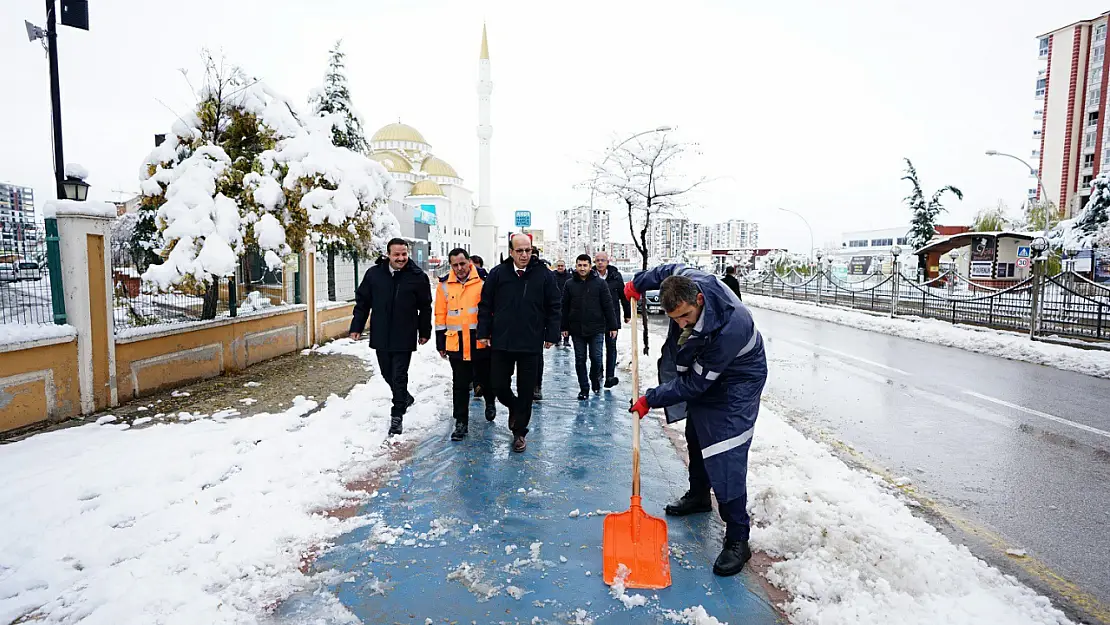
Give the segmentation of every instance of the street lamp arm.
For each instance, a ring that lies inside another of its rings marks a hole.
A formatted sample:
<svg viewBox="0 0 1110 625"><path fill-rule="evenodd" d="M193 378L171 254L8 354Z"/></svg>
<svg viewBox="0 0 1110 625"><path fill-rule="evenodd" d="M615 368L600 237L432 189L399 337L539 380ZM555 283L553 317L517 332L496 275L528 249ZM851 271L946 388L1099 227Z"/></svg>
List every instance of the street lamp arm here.
<svg viewBox="0 0 1110 625"><path fill-rule="evenodd" d="M1027 162L1023 159L1012 154L1000 152L996 150L987 150L986 155L991 156L1002 156L1010 158L1017 161L1025 166L1036 178L1043 197L1048 204L1053 204L1045 188L1039 170L1034 168ZM1047 239L1049 232L1049 218L1046 207L1044 216L1045 226L1044 235Z"/></svg>
<svg viewBox="0 0 1110 625"><path fill-rule="evenodd" d="M811 243L809 256L812 261L814 249L814 238L812 229L807 219L799 213L795 211L779 207L780 211L786 212L794 215L801 219L806 226L810 236L810 243Z"/></svg>

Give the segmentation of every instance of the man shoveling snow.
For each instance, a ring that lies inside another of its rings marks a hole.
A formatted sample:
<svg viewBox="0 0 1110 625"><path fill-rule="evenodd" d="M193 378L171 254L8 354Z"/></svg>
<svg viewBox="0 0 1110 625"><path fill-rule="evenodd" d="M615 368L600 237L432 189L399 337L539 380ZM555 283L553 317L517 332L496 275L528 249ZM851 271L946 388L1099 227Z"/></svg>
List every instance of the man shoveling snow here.
<svg viewBox="0 0 1110 625"><path fill-rule="evenodd" d="M689 473L690 489L681 499L665 508L667 515L678 516L711 511L710 490L712 486L726 530L724 547L714 564L714 574L725 576L737 574L752 555L748 543L750 531L746 485L748 453L768 369L761 337L747 308L714 276L677 264L668 264L638 274L624 292L629 299L637 299L647 290L660 289L660 301L671 321L659 366L660 384L638 399L630 410L643 418L651 408L664 408L668 423L687 418L685 432L690 458Z"/></svg>

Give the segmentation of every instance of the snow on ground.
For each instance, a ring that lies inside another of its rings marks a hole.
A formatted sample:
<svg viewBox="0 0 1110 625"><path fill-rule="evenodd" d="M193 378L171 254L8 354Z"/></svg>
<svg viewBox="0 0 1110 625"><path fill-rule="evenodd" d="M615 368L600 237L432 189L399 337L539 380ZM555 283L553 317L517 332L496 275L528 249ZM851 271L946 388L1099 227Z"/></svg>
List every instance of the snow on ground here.
<svg viewBox="0 0 1110 625"><path fill-rule="evenodd" d="M236 419L201 418L182 424L154 423L125 431L113 425L86 425L43 434L0 447L0 474L5 476L0 498L0 624L24 619L47 623L115 624L129 622L180 624L258 623L264 611L295 591L318 585L298 570L303 554L369 518L341 521L319 513L357 496L344 486L387 462L391 445L382 445L389 423L390 391L378 375L342 398L333 395L321 403L298 397L286 412ZM404 439L446 433L448 366L429 345L415 355L413 368L422 372L410 389L419 401L406 415ZM340 351L373 360L368 345L343 339L320 351Z"/></svg>
<svg viewBox="0 0 1110 625"><path fill-rule="evenodd" d="M764 406L758 418L750 455L748 477L749 510L753 521L751 546L783 560L772 565L767 579L793 597L784 607L792 623L803 625L908 625L942 623L949 625L1065 625L1071 622L1046 599L975 557L963 546L954 545L927 522L913 515L896 493L877 476L849 468L825 446L808 439ZM666 335L654 330L651 337L652 357L639 357L643 391L656 384L655 361ZM667 615L674 622L707 624L717 621L695 608Z"/></svg>
<svg viewBox="0 0 1110 625"><path fill-rule="evenodd" d="M744 302L750 306L839 324L864 330L873 331L1010 359L1048 366L1102 378L1110 378L1110 352L1084 349L1034 341L1025 336L1008 332L959 326L937 320L913 318L888 318L837 308L821 307L785 300L745 293Z"/></svg>
<svg viewBox="0 0 1110 625"><path fill-rule="evenodd" d="M20 343L49 339L76 336L76 329L71 325L38 324L0 323L0 345Z"/></svg>

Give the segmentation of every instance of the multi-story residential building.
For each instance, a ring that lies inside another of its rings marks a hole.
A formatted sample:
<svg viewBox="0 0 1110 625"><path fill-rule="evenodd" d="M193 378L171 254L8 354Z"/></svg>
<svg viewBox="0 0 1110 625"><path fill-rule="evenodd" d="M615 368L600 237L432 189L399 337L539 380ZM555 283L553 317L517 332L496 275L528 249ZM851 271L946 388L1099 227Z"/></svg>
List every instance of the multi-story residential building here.
<svg viewBox="0 0 1110 625"><path fill-rule="evenodd" d="M658 217L653 220L649 234L648 249L649 256L653 259L665 262L676 260L682 257L683 253L692 251L691 242L693 231L693 224L685 218L664 218Z"/></svg>
<svg viewBox="0 0 1110 625"><path fill-rule="evenodd" d="M1086 203L1089 197L1091 180L1110 165L1110 127L1106 123L1107 79L1110 75L1110 61L1105 53L1109 12L1092 19L1080 21L1041 35L1038 39L1038 56L1041 63L1035 85L1031 158L1030 162L1039 172L1049 201L1055 202L1065 217L1074 216ZM1040 198L1042 194L1034 177L1030 177L1029 198Z"/></svg>
<svg viewBox="0 0 1110 625"><path fill-rule="evenodd" d="M556 239L560 242L559 249L546 252L547 256L556 258L571 259L582 253L593 255L600 251L610 251L610 210L598 208L590 209L587 205L568 209L560 209L557 213Z"/></svg>
<svg viewBox="0 0 1110 625"><path fill-rule="evenodd" d="M35 215L33 189L12 184L0 183L0 255L15 256L27 258L38 252L40 237Z"/></svg>

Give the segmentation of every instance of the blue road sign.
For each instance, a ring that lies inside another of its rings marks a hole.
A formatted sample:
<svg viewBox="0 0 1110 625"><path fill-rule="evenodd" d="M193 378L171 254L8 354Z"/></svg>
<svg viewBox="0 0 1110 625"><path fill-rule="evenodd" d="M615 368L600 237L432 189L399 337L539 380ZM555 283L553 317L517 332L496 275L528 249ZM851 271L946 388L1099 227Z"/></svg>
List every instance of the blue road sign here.
<svg viewBox="0 0 1110 625"><path fill-rule="evenodd" d="M1031 255L1031 248L1028 246L1018 246L1017 257L1020 258L1029 258Z"/></svg>
<svg viewBox="0 0 1110 625"><path fill-rule="evenodd" d="M526 228L531 226L531 216L530 211L525 210L515 211L515 226L519 228Z"/></svg>

